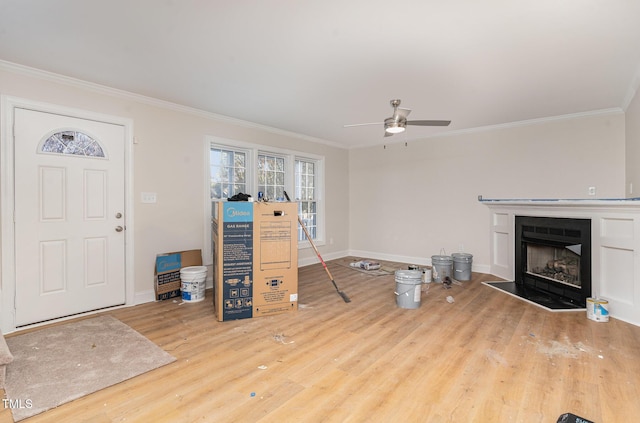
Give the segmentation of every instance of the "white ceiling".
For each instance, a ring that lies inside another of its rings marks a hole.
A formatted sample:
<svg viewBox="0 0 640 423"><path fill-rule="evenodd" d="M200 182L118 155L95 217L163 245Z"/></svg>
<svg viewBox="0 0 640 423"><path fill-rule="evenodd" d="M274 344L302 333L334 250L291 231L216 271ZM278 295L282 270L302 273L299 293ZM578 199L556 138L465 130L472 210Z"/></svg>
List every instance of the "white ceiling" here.
<svg viewBox="0 0 640 423"><path fill-rule="evenodd" d="M640 0L402 0L390 1L368 0L107 0L0 0L0 59L299 134L348 147L374 145L389 141L422 139L440 133L613 108L624 108L638 84L640 57ZM410 119L451 119L449 128L409 126L406 133L383 139L383 125L343 128L344 124L381 122L392 114L390 99L402 98L402 107L413 109Z"/></svg>

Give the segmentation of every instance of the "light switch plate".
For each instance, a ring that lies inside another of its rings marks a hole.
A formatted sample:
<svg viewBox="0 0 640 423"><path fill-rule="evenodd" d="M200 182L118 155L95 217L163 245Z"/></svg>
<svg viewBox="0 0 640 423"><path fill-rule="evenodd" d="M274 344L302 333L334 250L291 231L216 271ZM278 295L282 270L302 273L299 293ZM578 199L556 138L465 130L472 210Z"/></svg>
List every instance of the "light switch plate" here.
<svg viewBox="0 0 640 423"><path fill-rule="evenodd" d="M141 199L142 203L156 203L157 201L157 194L154 192L142 192L141 195Z"/></svg>

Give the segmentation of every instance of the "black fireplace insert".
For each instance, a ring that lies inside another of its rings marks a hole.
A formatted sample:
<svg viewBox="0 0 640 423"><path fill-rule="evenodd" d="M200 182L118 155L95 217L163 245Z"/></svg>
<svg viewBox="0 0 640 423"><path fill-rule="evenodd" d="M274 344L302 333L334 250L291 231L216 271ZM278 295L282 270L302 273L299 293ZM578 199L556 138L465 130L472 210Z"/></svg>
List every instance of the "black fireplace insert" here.
<svg viewBox="0 0 640 423"><path fill-rule="evenodd" d="M523 297L551 308L586 308L586 299L591 296L591 220L587 219L515 216L515 282Z"/></svg>
<svg viewBox="0 0 640 423"><path fill-rule="evenodd" d="M515 278L513 282L490 283L495 287L550 309L555 310L585 309L587 298L591 296L591 219L515 216Z"/></svg>

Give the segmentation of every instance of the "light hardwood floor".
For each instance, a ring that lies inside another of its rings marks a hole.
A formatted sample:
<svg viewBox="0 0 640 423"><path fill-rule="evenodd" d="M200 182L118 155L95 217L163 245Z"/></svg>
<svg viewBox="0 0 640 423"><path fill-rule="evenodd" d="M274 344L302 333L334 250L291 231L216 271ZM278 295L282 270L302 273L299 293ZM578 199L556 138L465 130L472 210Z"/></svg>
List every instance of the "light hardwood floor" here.
<svg viewBox="0 0 640 423"><path fill-rule="evenodd" d="M396 304L394 275L373 276L347 268L348 259L327 262L337 284L353 301L345 304L333 287L320 264L299 269L299 311L289 314L225 322L215 321L210 291L205 302L178 304L170 300L107 312L154 341L177 358L176 362L31 418L28 422L338 422L555 422L560 414L570 412L599 423L640 420L640 328L614 319L604 324L588 320L584 312L547 312L480 283L497 279L489 275L474 273L472 279L445 291L441 284L430 284L418 309L399 308ZM11 412L0 409L0 422L12 422ZM407 268L401 263L384 263L395 268ZM455 298L453 304L446 301L447 295Z"/></svg>

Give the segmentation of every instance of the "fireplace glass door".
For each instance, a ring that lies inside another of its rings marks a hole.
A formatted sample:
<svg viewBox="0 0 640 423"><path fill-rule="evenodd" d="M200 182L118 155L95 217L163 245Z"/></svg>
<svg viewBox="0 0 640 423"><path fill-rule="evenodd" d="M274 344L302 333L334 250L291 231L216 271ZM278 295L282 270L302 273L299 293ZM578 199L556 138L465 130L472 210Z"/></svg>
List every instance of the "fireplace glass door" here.
<svg viewBox="0 0 640 423"><path fill-rule="evenodd" d="M531 243L526 243L526 273L567 285L578 288L582 287L581 276L581 255L581 245L579 244L560 247Z"/></svg>

